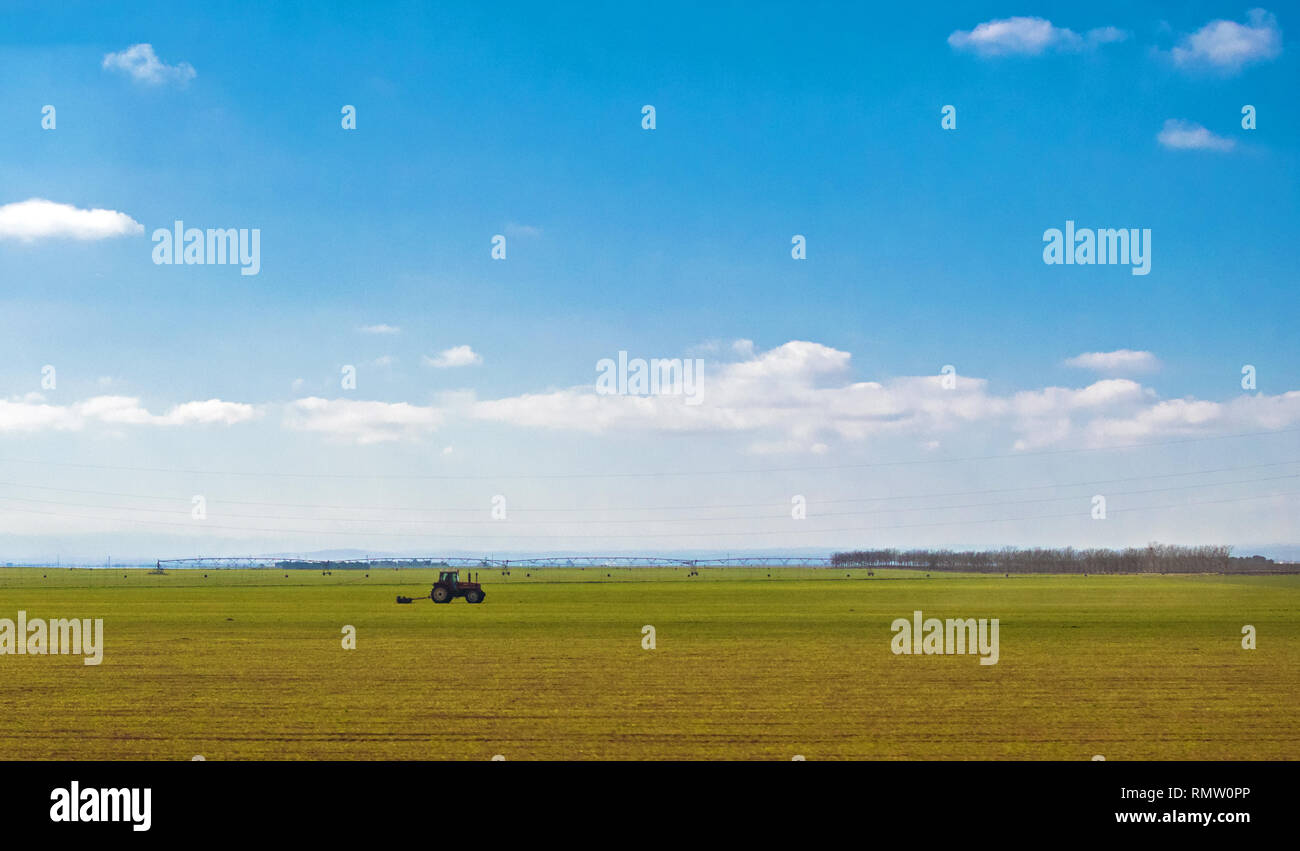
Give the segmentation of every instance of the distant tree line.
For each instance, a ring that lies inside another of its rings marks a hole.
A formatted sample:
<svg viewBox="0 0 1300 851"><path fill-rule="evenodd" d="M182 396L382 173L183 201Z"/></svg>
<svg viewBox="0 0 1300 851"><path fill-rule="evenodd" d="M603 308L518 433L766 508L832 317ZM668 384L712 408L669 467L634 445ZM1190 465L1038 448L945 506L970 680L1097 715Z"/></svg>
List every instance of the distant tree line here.
<svg viewBox="0 0 1300 851"><path fill-rule="evenodd" d="M1179 546L1154 543L1145 547L1117 549L1035 548L1031 549L1008 548L979 551L958 551L934 549L876 549L833 553L831 560L832 566L844 568L904 568L940 571L1004 573L1226 573L1260 569L1259 563L1251 559L1233 559L1229 546Z"/></svg>

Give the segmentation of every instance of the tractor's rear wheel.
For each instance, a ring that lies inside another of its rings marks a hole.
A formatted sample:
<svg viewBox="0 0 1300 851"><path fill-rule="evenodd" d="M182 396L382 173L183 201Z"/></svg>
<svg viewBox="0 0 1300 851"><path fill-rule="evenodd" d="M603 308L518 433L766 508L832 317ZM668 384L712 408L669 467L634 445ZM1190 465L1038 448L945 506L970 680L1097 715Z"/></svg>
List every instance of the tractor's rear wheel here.
<svg viewBox="0 0 1300 851"><path fill-rule="evenodd" d="M449 603L451 598L449 590L445 587L440 586L436 586L432 589L431 598L435 603Z"/></svg>
<svg viewBox="0 0 1300 851"><path fill-rule="evenodd" d="M480 590L471 589L465 593L465 598L468 603L475 604L482 602L485 594Z"/></svg>

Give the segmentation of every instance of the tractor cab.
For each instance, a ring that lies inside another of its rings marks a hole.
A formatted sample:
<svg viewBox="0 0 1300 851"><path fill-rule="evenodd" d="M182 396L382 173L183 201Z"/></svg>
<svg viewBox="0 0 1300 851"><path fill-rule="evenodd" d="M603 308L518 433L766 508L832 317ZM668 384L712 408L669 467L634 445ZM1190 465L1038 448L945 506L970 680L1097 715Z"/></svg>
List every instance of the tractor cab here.
<svg viewBox="0 0 1300 851"><path fill-rule="evenodd" d="M454 591L459 583L459 570L445 570L440 573L438 583L448 585Z"/></svg>

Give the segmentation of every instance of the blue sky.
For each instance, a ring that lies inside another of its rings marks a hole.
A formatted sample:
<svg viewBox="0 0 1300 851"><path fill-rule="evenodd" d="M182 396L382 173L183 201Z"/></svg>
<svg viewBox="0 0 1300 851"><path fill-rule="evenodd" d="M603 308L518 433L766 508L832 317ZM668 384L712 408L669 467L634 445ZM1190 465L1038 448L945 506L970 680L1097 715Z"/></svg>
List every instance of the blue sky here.
<svg viewBox="0 0 1300 851"><path fill-rule="evenodd" d="M821 549L855 545L1141 544L1150 541L1295 544L1294 497L1257 498L1296 489L1300 454L1297 258L1296 65L1289 10L1217 4L969 4L888 10L845 4L572 4L433 10L421 4L132 6L8 4L0 57L0 299L0 544L25 557L57 553L215 554L350 547L374 550ZM703 359L703 402L594 396L595 362L623 351L643 357ZM1043 264L1042 233L1070 219L1082 227L1151 229L1152 270ZM261 273L244 277L234 265L155 266L150 235L179 219L196 228L259 228ZM1109 501L1117 509L1206 502L1091 520L1093 494L1170 488ZM135 226L116 236L85 232L87 210L117 211ZM38 215L29 198L58 203L34 239L13 230ZM1038 490L946 501L933 495L1033 486ZM856 507L906 507L911 513L829 517ZM469 346L465 366L434 367L439 353ZM1126 350L1141 353L1072 367L1069 358ZM496 494L518 510L485 525ZM788 518L792 496L807 496L808 520ZM1024 500L1023 504L944 510L944 504ZM807 237L807 260L791 259L791 235ZM507 237L507 260L490 258L494 234ZM945 363L960 376L953 391L937 384ZM342 105L357 107L356 130L340 127ZM943 105L957 107L957 129L940 128ZM1256 366L1257 389L1240 387L1242 365ZM1257 130L1242 129L1242 105L1256 107ZM382 520L463 521L432 529ZM43 105L56 106L57 128L41 129ZM356 366L357 388L340 387L342 366ZM206 497L207 519L191 518L193 495ZM42 366L57 367L57 387L41 387ZM642 105L655 105L656 128L642 129ZM575 508L555 523L542 506Z"/></svg>

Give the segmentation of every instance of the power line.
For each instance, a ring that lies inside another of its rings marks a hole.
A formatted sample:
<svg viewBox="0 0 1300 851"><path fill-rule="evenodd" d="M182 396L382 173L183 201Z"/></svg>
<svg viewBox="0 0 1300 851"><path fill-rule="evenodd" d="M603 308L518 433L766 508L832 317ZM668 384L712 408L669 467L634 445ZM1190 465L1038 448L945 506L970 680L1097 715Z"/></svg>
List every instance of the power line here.
<svg viewBox="0 0 1300 851"><path fill-rule="evenodd" d="M892 529L934 527L980 523L999 523L1089 516L1087 512L1072 511L1067 513L1004 518L990 518L881 526L832 528L828 529L787 529L766 531L712 532L688 532L669 534L538 535L506 536L489 536L495 541L507 540L572 539L618 539L685 538L790 534L828 534L842 532L867 532ZM463 535L389 532L377 533L337 530L281 529L217 525L201 521L204 529L218 529L241 532L264 532L276 534L337 535L395 538L429 537L482 540L484 535ZM1148 506L1111 510L1109 514L1124 514L1202 505L1231 503L1297 495L1300 491L1284 491L1268 494L1157 506ZM196 522L155 521L50 512L16 508L4 510L22 513L101 521L184 527L196 530Z"/></svg>
<svg viewBox="0 0 1300 851"><path fill-rule="evenodd" d="M533 474L509 473L489 475L481 474L410 474L404 475L259 472L125 466L43 461L13 458L0 459L4 461L42 466L93 469L121 472L136 472L244 477L361 480L425 480L429 481L538 480L653 478L741 475L792 472L830 471L1036 457L1157 447L1248 437L1275 436L1300 432L1300 428L1204 436L1168 441L1127 444L1104 447L1092 447L947 458L935 458L833 465L760 468L725 470L629 472L611 473Z"/></svg>
<svg viewBox="0 0 1300 851"><path fill-rule="evenodd" d="M619 519L592 519L519 521L515 520L408 520L388 518L321 518L259 514L221 513L222 518L301 521L333 523L379 523L432 526L437 525L495 525L506 522L516 525L553 525L557 523L572 522L587 525L618 525L660 523L685 523L781 520L788 518L788 513L713 517ZM1080 499L1077 495L1006 501L969 503L959 505L919 506L879 509L868 511L818 512L815 517L863 516L918 511L939 511L1047 503ZM1228 481L1177 485L1160 488L1111 492L1108 496L1123 496L1258 483L1300 478L1300 474L1285 475ZM153 513L172 513L166 509L79 503L6 496L0 496L0 501L69 506L114 511L131 511ZM490 509L480 508L477 513L485 513ZM772 503L765 503L761 507L771 507Z"/></svg>
<svg viewBox="0 0 1300 851"><path fill-rule="evenodd" d="M1082 487L1114 483L1221 473L1284 466L1300 462L1300 458L1284 461L1106 479L1001 488L916 494L893 494L886 496L815 500L818 505L847 504L893 500L928 499L944 497L1016 492L1052 488ZM359 512L363 511L418 512L422 513L443 512L482 513L483 507L360 506L254 501L214 498L213 502L223 504L286 508L321 509ZM511 511L533 513L693 510L770 507L774 501L757 503L613 507L605 506L547 507L543 508L513 507ZM108 496L176 503L190 497L160 496L120 492L64 488L26 483L0 481L0 486L4 486L82 495Z"/></svg>

